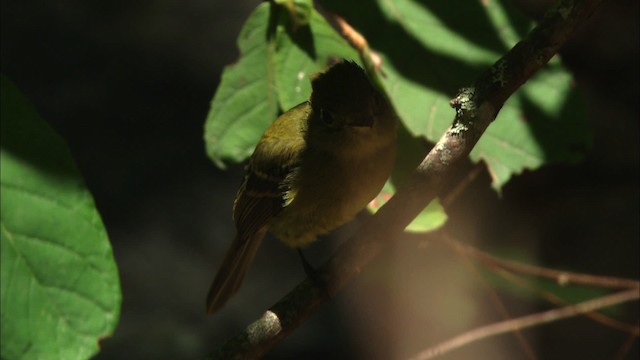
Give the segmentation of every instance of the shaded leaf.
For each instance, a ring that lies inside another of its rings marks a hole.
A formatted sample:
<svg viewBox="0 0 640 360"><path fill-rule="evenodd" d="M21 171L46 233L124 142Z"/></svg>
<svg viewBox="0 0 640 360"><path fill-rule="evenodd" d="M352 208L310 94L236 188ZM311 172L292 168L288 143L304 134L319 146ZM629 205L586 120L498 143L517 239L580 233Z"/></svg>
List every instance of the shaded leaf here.
<svg viewBox="0 0 640 360"><path fill-rule="evenodd" d="M287 110L307 100L311 93L310 76L324 70L332 60L341 58L358 61L359 55L326 21L317 11L313 10L309 26L295 31L289 30L289 17L283 17L278 29L278 44L275 58L276 70L276 86L279 96L281 109Z"/></svg>
<svg viewBox="0 0 640 360"><path fill-rule="evenodd" d="M273 2L287 9L291 17L294 29L296 29L309 23L312 14L313 8L313 4L311 0L276 0Z"/></svg>
<svg viewBox="0 0 640 360"><path fill-rule="evenodd" d="M239 162L251 154L258 139L278 113L278 101L275 89L272 57L275 50L271 40L268 36L269 15L270 5L262 2L253 12L242 29L238 38L238 44L241 54L238 63L227 66L223 72L221 81L212 102L205 126L205 142L208 155L220 168L224 166L223 160Z"/></svg>
<svg viewBox="0 0 640 360"><path fill-rule="evenodd" d="M3 359L86 359L98 352L98 340L111 334L118 320L121 298L117 271L106 232L91 196L85 187L65 144L39 116L25 98L3 76L2 81L1 120L2 124L1 173L0 187L2 192L0 225L1 231L1 334Z"/></svg>
<svg viewBox="0 0 640 360"><path fill-rule="evenodd" d="M254 12L247 21L240 34L238 41L241 53L239 63L226 67L220 85L217 90L206 122L205 133L208 154L218 166L222 167L225 161L240 162L250 155L262 134L277 116L279 111L285 111L308 99L310 94L310 83L309 76L324 69L331 58L357 59L357 54L326 22L315 10L311 11L308 26L298 27L293 26L290 13L281 7L263 3Z"/></svg>
<svg viewBox="0 0 640 360"><path fill-rule="evenodd" d="M365 11L352 2L341 2L328 0L327 5L343 16L365 36L371 46L383 59L382 66L384 73L383 83L406 127L412 135L424 137L433 142L437 141L451 123L455 114L448 104L461 87L468 86L483 71L495 62L532 28L533 24L522 16L511 6L503 1L486 2L462 0L435 2L424 2L413 0L379 0ZM550 162L579 160L590 143L590 134L577 96L571 86L571 77L555 58L528 82L507 102L494 123L488 129L470 155L473 161L485 160L492 176L492 186L498 190L514 175L526 169L535 169Z"/></svg>

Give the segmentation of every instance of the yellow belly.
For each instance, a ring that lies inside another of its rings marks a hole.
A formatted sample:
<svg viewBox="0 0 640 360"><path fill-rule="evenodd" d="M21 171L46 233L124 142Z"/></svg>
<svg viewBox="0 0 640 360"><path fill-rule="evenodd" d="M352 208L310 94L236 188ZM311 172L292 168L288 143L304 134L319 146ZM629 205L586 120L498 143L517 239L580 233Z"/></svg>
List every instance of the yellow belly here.
<svg viewBox="0 0 640 360"><path fill-rule="evenodd" d="M323 164L306 161L296 177L293 189L303 189L287 195L291 202L269 223L269 231L290 247L303 247L314 241L318 235L322 235L351 220L361 210L379 193L391 171L395 157L395 147L392 149L384 147L373 154L366 154L361 158L351 159L347 162L334 160L322 157L317 160Z"/></svg>

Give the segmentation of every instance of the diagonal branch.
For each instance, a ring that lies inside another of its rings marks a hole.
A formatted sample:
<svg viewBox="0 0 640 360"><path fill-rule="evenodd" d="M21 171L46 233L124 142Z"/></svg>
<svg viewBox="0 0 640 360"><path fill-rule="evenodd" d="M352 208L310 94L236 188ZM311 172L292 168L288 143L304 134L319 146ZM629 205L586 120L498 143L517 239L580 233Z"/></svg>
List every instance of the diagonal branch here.
<svg viewBox="0 0 640 360"><path fill-rule="evenodd" d="M613 294L600 297L573 305L554 309L480 327L462 334L428 349L411 358L411 360L422 360L431 359L450 351L476 341L492 336L551 322L611 306L634 300L640 299L640 289L636 288Z"/></svg>
<svg viewBox="0 0 640 360"><path fill-rule="evenodd" d="M596 287L620 289L629 289L640 288L640 281L630 279L562 271L513 261L500 258L458 241L445 231L435 231L432 233L423 235L423 241L438 241L450 247L457 253L467 258L479 261L499 276L523 288L534 291L547 300L559 306L564 306L569 304L560 297L533 284L515 273L520 273L553 279L563 286L573 283ZM628 333L636 337L640 336L640 327L616 320L596 312L589 312L584 315L602 324Z"/></svg>
<svg viewBox="0 0 640 360"><path fill-rule="evenodd" d="M439 235L444 235L442 241L456 251L470 256L486 264L499 267L524 274L548 278L554 280L560 285L565 286L571 284L578 284L590 286L616 289L631 288L636 288L640 287L640 281L633 279L607 276L603 276L551 269L500 258L479 250L471 246L456 240L447 234L439 233Z"/></svg>
<svg viewBox="0 0 640 360"><path fill-rule="evenodd" d="M319 269L319 276L325 281L326 289L317 289L309 278L301 283L256 321L221 347L211 358L259 358L285 338L315 312L324 303L341 289L377 255L386 243L397 237L411 221L436 195L439 189L465 159L486 129L494 119L506 100L525 82L550 59L573 34L576 28L587 20L601 0L564 0L549 11L532 32L479 77L473 85L462 90L451 102L457 113L452 125L441 138L414 172L406 185L400 189L376 214L368 219L354 236L337 249L333 256Z"/></svg>

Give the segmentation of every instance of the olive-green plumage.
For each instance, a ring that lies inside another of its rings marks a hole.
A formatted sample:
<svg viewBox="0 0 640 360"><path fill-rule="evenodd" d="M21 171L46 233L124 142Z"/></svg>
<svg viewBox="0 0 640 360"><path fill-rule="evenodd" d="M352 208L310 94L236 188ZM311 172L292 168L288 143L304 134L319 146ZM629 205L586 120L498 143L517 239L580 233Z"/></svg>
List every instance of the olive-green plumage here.
<svg viewBox="0 0 640 360"><path fill-rule="evenodd" d="M343 61L312 78L312 94L310 100L295 107L280 116L264 133L248 163L244 180L237 194L233 212L237 230L237 235L226 255L208 294L207 307L209 313L217 312L238 289L266 232L270 232L290 247L302 247L314 241L318 235L324 234L349 221L378 194L391 172L395 156L397 117L387 101L369 81L362 69L353 62Z"/></svg>

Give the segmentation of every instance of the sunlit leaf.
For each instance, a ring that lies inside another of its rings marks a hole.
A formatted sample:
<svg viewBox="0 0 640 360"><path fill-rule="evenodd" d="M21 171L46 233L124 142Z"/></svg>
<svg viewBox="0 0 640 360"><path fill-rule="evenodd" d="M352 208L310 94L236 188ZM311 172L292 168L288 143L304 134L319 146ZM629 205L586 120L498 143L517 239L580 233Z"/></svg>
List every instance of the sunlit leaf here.
<svg viewBox="0 0 640 360"><path fill-rule="evenodd" d="M422 210L406 228L405 230L411 232L426 232L434 230L444 225L444 224L448 218L438 199L434 199L426 208ZM378 196L369 203L368 208L371 212L375 213L380 208L390 199L395 192L394 187L391 182L387 182Z"/></svg>
<svg viewBox="0 0 640 360"><path fill-rule="evenodd" d="M363 4L328 0L326 6L340 14L365 36L373 50L382 57L383 82L392 101L409 132L435 142L451 124L455 114L448 104L461 87L469 86L478 75L488 68L521 39L533 25L508 3L501 1L476 1L460 0L428 2L412 0L379 0L371 3L367 11L362 11ZM492 185L497 191L514 175L526 169L534 169L551 162L579 160L590 143L590 135L579 98L571 86L571 75L554 59L524 85L504 106L495 122L490 126L470 155L473 161L485 161L493 180Z"/></svg>
<svg viewBox="0 0 640 360"><path fill-rule="evenodd" d="M357 59L357 53L330 26L315 10L311 11L308 26L297 27L293 26L291 15L283 8L263 3L254 12L247 21L238 38L238 43L241 53L238 63L227 67L217 90L206 122L205 137L208 154L218 166L223 166L223 161L240 162L251 154L262 134L275 118L280 111L285 111L308 99L310 94L310 75L325 69L331 58Z"/></svg>
<svg viewBox="0 0 640 360"><path fill-rule="evenodd" d="M98 341L112 333L119 316L121 297L117 271L106 232L91 196L84 184L62 139L55 134L11 83L2 77L1 109L2 137L0 157L1 219L1 355L3 359L86 359L98 352Z"/></svg>
<svg viewBox="0 0 640 360"><path fill-rule="evenodd" d="M258 139L278 113L278 101L274 83L274 71L272 59L275 50L271 39L267 37L270 7L269 3L263 3L256 8L243 27L238 38L238 44L241 54L239 61L235 64L226 67L212 103L205 125L205 141L209 157L220 167L224 166L224 160L239 162L251 154Z"/></svg>

